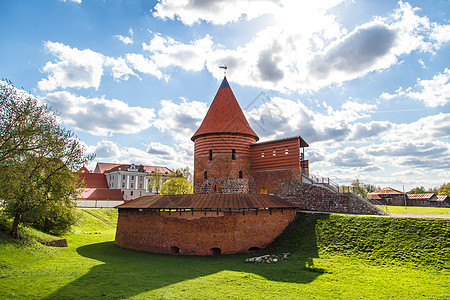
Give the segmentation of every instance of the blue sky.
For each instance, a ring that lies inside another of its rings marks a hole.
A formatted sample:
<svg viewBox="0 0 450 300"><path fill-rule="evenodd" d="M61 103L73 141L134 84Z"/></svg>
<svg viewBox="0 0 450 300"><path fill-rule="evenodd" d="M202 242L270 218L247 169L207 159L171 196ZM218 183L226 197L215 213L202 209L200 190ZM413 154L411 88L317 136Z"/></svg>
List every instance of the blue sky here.
<svg viewBox="0 0 450 300"><path fill-rule="evenodd" d="M190 139L202 120L223 78L223 71L217 67L223 64L228 66L227 78L251 125L262 141L300 135L311 145L306 152L312 174L330 178L340 184L347 184L357 178L366 183L408 190L416 186L434 187L450 181L450 1L314 1L236 1L167 1L50 0L46 1L1 1L0 75L47 103L59 112L63 124L74 132L86 145L87 152L96 154L96 161L160 165L174 168L193 165L193 144Z"/></svg>

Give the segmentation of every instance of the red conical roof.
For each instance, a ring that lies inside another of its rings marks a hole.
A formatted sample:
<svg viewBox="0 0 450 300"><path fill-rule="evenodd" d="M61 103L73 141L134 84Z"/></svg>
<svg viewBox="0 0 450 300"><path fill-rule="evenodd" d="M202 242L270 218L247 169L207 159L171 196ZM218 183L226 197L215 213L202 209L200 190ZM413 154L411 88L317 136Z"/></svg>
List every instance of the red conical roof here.
<svg viewBox="0 0 450 300"><path fill-rule="evenodd" d="M224 133L241 134L254 137L257 141L259 138L249 125L227 81L226 77L224 77L223 81L206 115L202 123L191 139L193 141L200 136L217 133Z"/></svg>

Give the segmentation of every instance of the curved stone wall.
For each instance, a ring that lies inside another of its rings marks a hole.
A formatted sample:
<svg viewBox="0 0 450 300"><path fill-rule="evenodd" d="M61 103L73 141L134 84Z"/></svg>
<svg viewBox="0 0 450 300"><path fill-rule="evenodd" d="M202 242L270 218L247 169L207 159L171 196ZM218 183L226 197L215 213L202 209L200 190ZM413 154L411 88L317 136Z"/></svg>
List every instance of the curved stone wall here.
<svg viewBox="0 0 450 300"><path fill-rule="evenodd" d="M263 248L279 236L293 219L296 213L295 209L249 211L243 212L231 212L198 211L193 213L189 211L183 212L174 212L150 210L126 209L119 209L119 216L115 242L120 247L142 251L174 254L197 255L228 254L244 252L248 252L250 248Z"/></svg>

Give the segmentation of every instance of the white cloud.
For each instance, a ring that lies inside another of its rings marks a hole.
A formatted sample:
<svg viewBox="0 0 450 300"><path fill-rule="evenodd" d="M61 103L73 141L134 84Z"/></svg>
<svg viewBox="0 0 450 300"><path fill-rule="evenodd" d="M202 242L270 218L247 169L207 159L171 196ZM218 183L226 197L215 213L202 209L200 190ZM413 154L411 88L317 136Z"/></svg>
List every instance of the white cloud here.
<svg viewBox="0 0 450 300"><path fill-rule="evenodd" d="M64 2L69 2L67 1L71 2L74 2L80 4L82 3L82 0L61 0Z"/></svg>
<svg viewBox="0 0 450 300"><path fill-rule="evenodd" d="M153 109L138 107L131 107L124 102L116 99L109 100L102 98L88 98L74 95L66 91L48 93L45 100L53 109L61 113L61 117L65 123L70 125L77 129L99 136L104 136L113 133L125 133L130 134L139 132L150 127L152 119L155 115Z"/></svg>
<svg viewBox="0 0 450 300"><path fill-rule="evenodd" d="M181 141L185 141L191 137L199 127L201 122L206 114L207 111L206 102L192 101L190 102L183 98L181 103L175 103L170 100L161 100L161 108L158 112L158 117L154 122L154 126L158 128L160 131L169 133L175 140Z"/></svg>
<svg viewBox="0 0 450 300"><path fill-rule="evenodd" d="M396 90L394 94L387 93L383 93L380 95L380 99L385 100L390 100L399 97L408 97L416 99L424 102L427 107L433 107L444 106L450 102L450 71L447 67L444 71L445 72L434 75L432 79L428 80L417 78L417 84L413 87L409 87L405 89L401 87Z"/></svg>
<svg viewBox="0 0 450 300"><path fill-rule="evenodd" d="M112 73L115 80L123 79L124 80L128 80L130 75L132 75L138 77L138 75L134 73L132 69L128 66L125 59L123 58L113 58L107 57L106 56L104 65L111 68Z"/></svg>
<svg viewBox="0 0 450 300"><path fill-rule="evenodd" d="M159 68L165 68L171 66L177 66L189 71L199 71L203 69L206 61L212 50L213 42L211 36L207 35L203 38L192 41L188 44L184 44L169 37L165 38L158 34L155 34L153 39L147 44L143 43L143 49L147 51L151 52L151 58Z"/></svg>
<svg viewBox="0 0 450 300"><path fill-rule="evenodd" d="M163 78L167 81L169 78L168 74L163 76L163 74L158 68L158 67L155 62L145 57L141 54L128 53L127 55L126 53L126 60L133 68L142 73L144 73L152 75L158 78L159 79Z"/></svg>
<svg viewBox="0 0 450 300"><path fill-rule="evenodd" d="M128 45L129 44L133 44L133 36L134 32L133 31L131 27L129 30L129 32L130 36L116 35L113 36L124 44Z"/></svg>
<svg viewBox="0 0 450 300"><path fill-rule="evenodd" d="M309 2L287 1L280 2L258 1L180 1L176 2L162 1L155 6L154 15L164 18L176 18L189 25L202 20L216 24L224 24L267 14L273 18L249 42L234 49L213 43L209 36L185 44L157 34L144 48L150 52L150 56L159 69L174 66L193 71L202 70L205 64L210 73L219 78L223 75L217 66L225 63L229 68L229 79L240 84L281 91L296 90L300 91L315 90L331 84L338 84L364 76L370 72L384 70L399 62L399 58L414 51L432 52L448 41L450 26L430 22L427 17L421 17L416 13L419 9L411 7L409 3L399 2L399 6L391 15L384 17L376 17L371 21L355 28L349 34L329 9L344 2L338 0Z"/></svg>
<svg viewBox="0 0 450 300"><path fill-rule="evenodd" d="M118 146L113 142L108 140L102 140L98 142L97 143L97 144L93 146L87 146L87 154L95 154L95 159L99 160L106 159L108 159L107 160L120 158L124 153L120 151Z"/></svg>
<svg viewBox="0 0 450 300"><path fill-rule="evenodd" d="M355 122L365 118L370 118L369 112L373 111L376 107L374 105L364 104L349 100L342 105L340 110L334 110L328 105L326 113L319 113L312 110L299 101L294 101L277 97L268 99L262 99L262 104L258 107L252 109L246 113L249 121L252 127L263 140L273 139L282 136L291 136L300 135L305 138L308 142L321 142L332 143L337 146L336 142L348 141L352 141L356 142L375 137L391 128L390 122L370 121L365 123Z"/></svg>
<svg viewBox="0 0 450 300"><path fill-rule="evenodd" d="M59 87L64 88L72 87L85 88L93 87L97 89L100 84L101 78L103 74L103 68L104 56L89 49L83 50L79 50L76 48L72 48L61 43L56 43L48 41L44 44L48 51L58 58L55 63L47 62L43 69L44 72L50 73L49 77L38 82L39 89L44 90L54 90Z"/></svg>
<svg viewBox="0 0 450 300"><path fill-rule="evenodd" d="M248 0L228 0L206 1L171 1L163 0L155 6L153 16L162 18L177 19L188 25L191 25L202 20L218 25L222 25L231 22L236 22L242 19L249 20L270 12L282 5L276 1L264 0L256 0L252 1Z"/></svg>

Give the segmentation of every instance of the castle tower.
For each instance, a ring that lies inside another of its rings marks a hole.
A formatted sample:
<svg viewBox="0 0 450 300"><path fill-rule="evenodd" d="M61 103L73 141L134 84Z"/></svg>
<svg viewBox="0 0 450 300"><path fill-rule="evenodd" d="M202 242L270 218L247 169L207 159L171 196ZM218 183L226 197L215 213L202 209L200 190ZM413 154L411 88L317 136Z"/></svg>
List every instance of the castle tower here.
<svg viewBox="0 0 450 300"><path fill-rule="evenodd" d="M251 161L250 145L256 143L259 139L248 123L228 83L225 76L221 85L202 123L191 139L195 143L194 160L194 194L220 194L249 193L253 182L250 169Z"/></svg>

